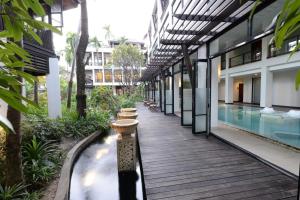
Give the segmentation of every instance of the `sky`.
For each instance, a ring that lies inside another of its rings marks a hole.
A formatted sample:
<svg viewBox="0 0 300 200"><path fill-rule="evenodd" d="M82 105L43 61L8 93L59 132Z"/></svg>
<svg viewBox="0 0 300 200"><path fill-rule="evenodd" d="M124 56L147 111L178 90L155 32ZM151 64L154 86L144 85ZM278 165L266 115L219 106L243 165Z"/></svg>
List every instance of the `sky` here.
<svg viewBox="0 0 300 200"><path fill-rule="evenodd" d="M90 38L95 36L99 39L103 41L105 40L104 36L105 32L102 27L110 24L112 33L115 39L117 39L123 36L128 39L132 39L142 41L144 37L147 32L151 17L152 12L154 5L154 0L87 0L88 8L89 32ZM66 33L71 32L77 32L80 18L80 5L78 8L64 12L64 20L63 35L54 35L54 45L57 52L64 49L65 45L65 37Z"/></svg>

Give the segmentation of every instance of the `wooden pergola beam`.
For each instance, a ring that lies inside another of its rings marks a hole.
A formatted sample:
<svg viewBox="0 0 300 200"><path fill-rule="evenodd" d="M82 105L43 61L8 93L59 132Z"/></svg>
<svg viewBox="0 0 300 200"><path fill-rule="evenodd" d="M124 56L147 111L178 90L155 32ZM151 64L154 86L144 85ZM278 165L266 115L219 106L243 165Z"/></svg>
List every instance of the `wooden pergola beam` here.
<svg viewBox="0 0 300 200"><path fill-rule="evenodd" d="M184 57L185 64L188 70L188 74L189 74L190 81L192 88L194 88L193 77L193 68L192 63L190 59L190 57L188 51L188 47L186 45L182 45L182 49Z"/></svg>
<svg viewBox="0 0 300 200"><path fill-rule="evenodd" d="M160 43L164 45L181 45L185 44L190 43L190 40L171 40L163 39L159 41L161 42ZM192 45L202 45L203 43L204 42L194 41Z"/></svg>
<svg viewBox="0 0 300 200"><path fill-rule="evenodd" d="M199 15L179 14L174 14L174 18L175 17L181 20L198 21L203 21L216 22L220 23L221 22L233 22L237 20L237 18L235 17L224 16L220 15L216 16L204 15Z"/></svg>
<svg viewBox="0 0 300 200"><path fill-rule="evenodd" d="M186 35L196 35L200 33L210 36L213 36L217 34L217 32L211 31L207 32L203 32L194 30L177 30L169 29L165 31L171 34Z"/></svg>

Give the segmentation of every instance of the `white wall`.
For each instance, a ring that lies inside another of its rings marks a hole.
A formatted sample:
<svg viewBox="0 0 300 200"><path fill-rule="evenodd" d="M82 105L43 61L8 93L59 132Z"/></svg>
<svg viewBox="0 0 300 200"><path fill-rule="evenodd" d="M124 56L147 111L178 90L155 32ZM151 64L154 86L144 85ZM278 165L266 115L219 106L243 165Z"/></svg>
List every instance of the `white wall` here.
<svg viewBox="0 0 300 200"><path fill-rule="evenodd" d="M223 101L225 101L225 80L223 79L221 79L218 86L218 100Z"/></svg>
<svg viewBox="0 0 300 200"><path fill-rule="evenodd" d="M289 70L287 71L282 71L274 72L273 75L273 105L292 106L296 107L300 107L300 91L296 91L294 82L295 78L296 70Z"/></svg>
<svg viewBox="0 0 300 200"><path fill-rule="evenodd" d="M244 84L244 88L243 101L245 103L251 103L252 101L252 77L245 77L243 80Z"/></svg>

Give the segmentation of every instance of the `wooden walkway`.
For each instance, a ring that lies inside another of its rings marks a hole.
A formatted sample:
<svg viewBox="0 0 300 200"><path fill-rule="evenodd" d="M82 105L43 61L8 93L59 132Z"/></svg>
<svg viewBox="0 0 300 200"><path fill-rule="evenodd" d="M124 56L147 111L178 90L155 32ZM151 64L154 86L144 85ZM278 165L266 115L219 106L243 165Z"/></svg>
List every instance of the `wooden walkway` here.
<svg viewBox="0 0 300 200"><path fill-rule="evenodd" d="M197 136L192 134L191 128L181 127L179 118L174 116L165 116L161 113L151 113L142 105L138 107L139 117L139 139L145 183L147 200L158 199L190 200L195 199L221 200L252 199L262 200L291 199L296 200L297 188L297 181L287 176L233 147L213 137L207 139L202 135Z"/></svg>

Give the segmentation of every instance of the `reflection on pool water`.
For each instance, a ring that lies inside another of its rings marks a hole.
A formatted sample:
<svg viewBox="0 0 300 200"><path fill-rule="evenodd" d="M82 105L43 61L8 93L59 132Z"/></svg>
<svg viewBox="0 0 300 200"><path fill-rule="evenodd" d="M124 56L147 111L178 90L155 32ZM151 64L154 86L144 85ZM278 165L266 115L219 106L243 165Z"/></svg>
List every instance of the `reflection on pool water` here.
<svg viewBox="0 0 300 200"><path fill-rule="evenodd" d="M118 177L116 143L116 135L110 135L93 144L83 151L74 166L71 179L70 194L70 200L97 200L101 199L106 200L130 200L141 199L143 198L141 178L139 166L137 162L137 171L130 173L120 174L120 178Z"/></svg>
<svg viewBox="0 0 300 200"><path fill-rule="evenodd" d="M247 106L231 105L220 104L218 110L219 110L218 115L219 120L227 124L243 129L247 131L252 132L270 139L295 147L300 148L300 119L288 116L286 112L275 111L274 113L269 113L263 114L260 112L261 108L251 107Z"/></svg>

